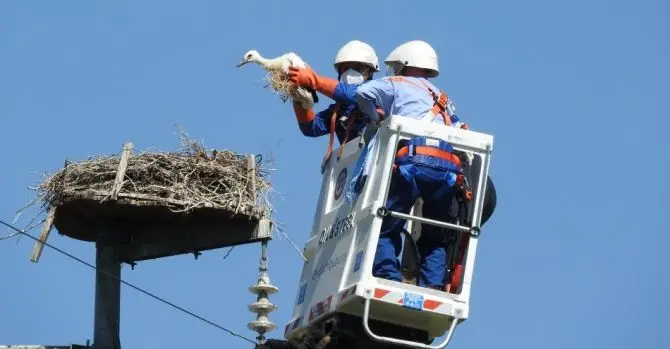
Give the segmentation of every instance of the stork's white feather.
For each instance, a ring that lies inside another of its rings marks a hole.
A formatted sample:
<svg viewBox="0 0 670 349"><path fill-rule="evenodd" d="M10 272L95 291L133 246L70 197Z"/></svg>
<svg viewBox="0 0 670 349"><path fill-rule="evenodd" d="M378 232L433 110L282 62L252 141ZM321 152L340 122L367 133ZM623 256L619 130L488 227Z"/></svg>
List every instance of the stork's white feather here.
<svg viewBox="0 0 670 349"><path fill-rule="evenodd" d="M292 52L290 52L281 56L282 60L281 60L284 64L281 68L286 72L288 72L288 67L290 66L294 66L300 68L304 68L306 65L302 59L296 54Z"/></svg>
<svg viewBox="0 0 670 349"><path fill-rule="evenodd" d="M265 58L256 50L249 50L244 56L238 67L248 63L255 63L262 67L265 70L271 73L278 73L287 74L290 66L301 68L308 66L298 55L293 52L286 53L276 58ZM303 108L310 108L315 103L311 92L301 87L297 87L294 91L280 91L283 92L288 92L292 98L302 103Z"/></svg>

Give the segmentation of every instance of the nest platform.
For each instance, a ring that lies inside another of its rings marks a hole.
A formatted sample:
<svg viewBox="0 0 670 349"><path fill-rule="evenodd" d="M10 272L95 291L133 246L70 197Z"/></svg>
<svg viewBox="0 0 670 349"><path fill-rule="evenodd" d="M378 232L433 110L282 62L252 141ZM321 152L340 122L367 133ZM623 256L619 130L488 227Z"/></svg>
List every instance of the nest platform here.
<svg viewBox="0 0 670 349"><path fill-rule="evenodd" d="M48 232L53 225L61 234L75 239L117 246L119 261L127 263L189 253L197 254L201 251L262 241L271 237L270 205L267 198L270 185L258 156L237 154L229 151L208 151L197 142L183 142L181 151L172 153L155 152L132 155L132 144L126 144L120 156L101 156L78 162L67 162L63 168L50 176L38 186L39 196L48 213L44 229Z"/></svg>

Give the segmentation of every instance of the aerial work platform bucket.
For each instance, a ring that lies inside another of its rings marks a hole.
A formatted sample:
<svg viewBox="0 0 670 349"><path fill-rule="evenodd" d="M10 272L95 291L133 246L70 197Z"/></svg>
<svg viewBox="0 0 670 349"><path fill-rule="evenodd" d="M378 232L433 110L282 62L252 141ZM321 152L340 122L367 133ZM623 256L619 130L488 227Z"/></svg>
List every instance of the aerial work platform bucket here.
<svg viewBox="0 0 670 349"><path fill-rule="evenodd" d="M303 267L292 319L285 327L285 338L295 340L303 336L312 328L337 315L358 319L362 336L381 344L433 349L446 347L452 337L457 325L468 318L470 294L493 139L491 135L393 115L380 124L374 137L375 147L371 147L369 157L370 169L361 191L353 200L346 200L351 178L362 151L357 138L343 145L341 158L332 157L326 165L310 238L305 245L304 254L307 259ZM472 191L468 219L453 224L425 218L414 214L415 209L406 214L389 210L386 206L399 141L415 137L422 136L449 142L455 150L474 155L467 175ZM439 290L424 288L406 282L399 282L373 277L372 270L382 222L386 215L406 219L408 224L418 223L446 228L448 232L459 236L463 255L458 271L448 270L451 282L458 286ZM402 333L387 328L410 329L423 335L411 337L393 334ZM444 340L434 345L426 344L443 335Z"/></svg>

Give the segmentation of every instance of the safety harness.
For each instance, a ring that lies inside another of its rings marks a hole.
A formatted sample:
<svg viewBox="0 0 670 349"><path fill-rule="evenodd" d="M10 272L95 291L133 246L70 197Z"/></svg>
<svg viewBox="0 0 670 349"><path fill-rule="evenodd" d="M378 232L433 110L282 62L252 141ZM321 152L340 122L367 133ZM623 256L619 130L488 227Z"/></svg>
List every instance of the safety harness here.
<svg viewBox="0 0 670 349"><path fill-rule="evenodd" d="M334 147L334 139L336 131L337 121L338 115L341 109L339 101L334 107L330 118L330 122L329 143L326 154L322 162L321 171L323 173L326 165L331 158ZM337 160L341 158L343 152L344 146L349 140L353 128L357 121L363 120L362 114L354 109L346 120L345 135L337 154Z"/></svg>
<svg viewBox="0 0 670 349"><path fill-rule="evenodd" d="M447 107L449 102L449 97L446 92L440 91L439 95L428 86L425 82L421 81L421 85L417 84L406 78L401 76L395 76L388 78L394 82L404 82L424 90L430 94L434 102L431 112L434 116L441 115L445 125L450 126L452 125L451 118L447 111ZM330 127L329 144L321 168L322 174L325 169L325 167L331 156L334 148L334 137L335 133L337 116L340 110L340 103L336 103L333 109L330 120ZM343 145L349 140L351 130L357 120L362 120L362 118L354 115L350 115L347 121L346 131L344 140L340 143ZM337 158L338 160L342 157L343 147L342 145L338 151ZM463 124L461 128L468 129L467 125ZM383 114L379 116L383 119Z"/></svg>
<svg viewBox="0 0 670 349"><path fill-rule="evenodd" d="M435 118L439 113L442 117L445 125L451 126L451 118L447 111L447 107L449 100L449 98L445 91L440 91L439 95L428 86L425 82L420 80L421 85L417 84L410 80L402 76L396 76L388 78L393 82L404 82L424 90L428 92L431 96L434 102L431 112Z"/></svg>
<svg viewBox="0 0 670 349"><path fill-rule="evenodd" d="M396 161L394 165L394 170L397 171L399 166L409 161L443 169L456 174L456 181L455 185L469 201L472 196L469 188L464 188L466 181L464 176L460 158L455 154L452 146L448 143L441 140L428 140L424 137L414 137L404 147L400 148L396 155ZM394 82L403 82L427 91L433 99L434 104L431 110L434 118L441 114L445 126L452 126L451 118L447 111L447 107L449 98L445 91L441 91L439 95L434 91L423 81L419 80L422 85L417 84L401 75L388 78ZM461 127L467 129L467 125L463 124Z"/></svg>
<svg viewBox="0 0 670 349"><path fill-rule="evenodd" d="M468 205L472 198L472 193L467 179L464 174L461 158L455 154L453 148L449 143L439 140L422 137L414 137L398 150L394 167L394 171L398 171L403 164L417 163L445 170L455 174L455 184L448 186L444 186L432 195L430 199L437 198L445 194L450 188L455 188L455 197L458 203L459 221L464 225L469 219ZM456 292L460 286L463 275L463 267L469 240L466 236L459 234L456 239L451 261L448 261L447 266L450 272L449 282L445 286L445 291ZM441 91L439 95L428 86L425 82L421 81L423 86L417 84L408 79L399 76L389 78L395 82L403 82L425 90L430 94L434 102L431 112L434 118L440 113L445 125L452 126L451 118L446 109L450 99L445 92ZM467 124L461 124L461 128L468 129Z"/></svg>
<svg viewBox="0 0 670 349"><path fill-rule="evenodd" d="M336 125L336 121L340 108L340 103L338 102L334 105L330 120L330 128L329 143L326 154L322 162L321 171L323 173L332 153L334 146L334 138Z"/></svg>
<svg viewBox="0 0 670 349"><path fill-rule="evenodd" d="M344 139L342 140L340 149L338 150L337 159L339 160L341 157L344 149L343 145L347 143L350 137L352 129L357 121L362 121L363 119L362 114L355 109L354 109L349 116L347 120L345 135Z"/></svg>
<svg viewBox="0 0 670 349"><path fill-rule="evenodd" d="M440 186L440 189L433 193L430 198L424 198L430 201L435 200L451 191L456 189L462 177L463 172L460 159L453 152L452 146L448 143L441 140L433 139L428 139L424 137L414 137L405 143L397 152L393 171L398 172L412 184L414 195L418 195L419 189L416 185L413 178L416 170L413 165L419 164L445 171L444 176L444 185Z"/></svg>

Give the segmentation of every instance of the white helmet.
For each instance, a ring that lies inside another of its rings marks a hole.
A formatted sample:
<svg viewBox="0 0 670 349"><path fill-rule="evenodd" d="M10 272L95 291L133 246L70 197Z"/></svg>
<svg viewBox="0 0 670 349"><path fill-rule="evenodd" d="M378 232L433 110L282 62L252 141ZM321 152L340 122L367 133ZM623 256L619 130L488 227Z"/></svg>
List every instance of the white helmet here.
<svg viewBox="0 0 670 349"><path fill-rule="evenodd" d="M437 54L433 47L424 41L414 40L405 43L397 47L389 54L385 60L385 63L396 72L399 70L398 64L402 66L421 68L429 70L429 77L433 78L439 76L438 59Z"/></svg>
<svg viewBox="0 0 670 349"><path fill-rule="evenodd" d="M354 62L366 64L368 65L378 72L379 70L378 58L374 49L366 43L356 40L352 40L340 48L335 57L334 66L337 71L338 64L346 62Z"/></svg>

